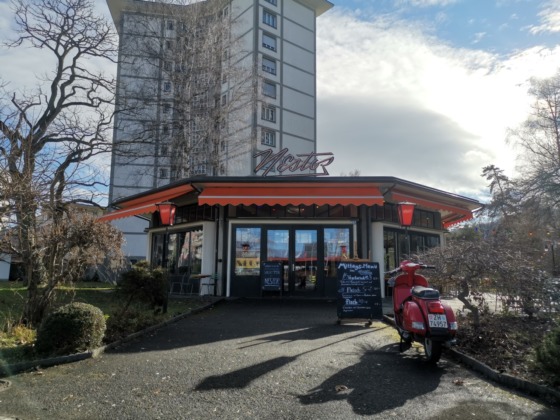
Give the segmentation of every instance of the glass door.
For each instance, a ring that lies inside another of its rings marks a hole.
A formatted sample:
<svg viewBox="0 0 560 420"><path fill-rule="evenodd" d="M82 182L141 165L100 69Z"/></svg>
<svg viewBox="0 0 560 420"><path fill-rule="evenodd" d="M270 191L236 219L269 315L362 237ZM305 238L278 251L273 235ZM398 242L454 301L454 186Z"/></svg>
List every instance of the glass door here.
<svg viewBox="0 0 560 420"><path fill-rule="evenodd" d="M295 228L293 232L293 257L291 260L291 281L295 286L293 293L297 295L318 294L322 294L322 290L319 290L318 277L318 229L314 228Z"/></svg>
<svg viewBox="0 0 560 420"><path fill-rule="evenodd" d="M282 290L285 294L289 289L289 274L290 260L289 255L290 233L290 229L268 229L266 233L267 237L266 243L267 249L266 248L267 261L276 262L280 262L282 265L283 286Z"/></svg>
<svg viewBox="0 0 560 420"><path fill-rule="evenodd" d="M283 267L283 292L290 295L313 295L323 293L319 286L318 275L318 228L297 228L291 227L282 229L268 228L266 234L266 256L267 261L281 262Z"/></svg>
<svg viewBox="0 0 560 420"><path fill-rule="evenodd" d="M337 297L337 265L342 261L350 259L353 249L351 230L351 226L277 226L265 226L263 230L263 257L267 261L280 262L283 269L282 277L283 281L282 294L288 296Z"/></svg>

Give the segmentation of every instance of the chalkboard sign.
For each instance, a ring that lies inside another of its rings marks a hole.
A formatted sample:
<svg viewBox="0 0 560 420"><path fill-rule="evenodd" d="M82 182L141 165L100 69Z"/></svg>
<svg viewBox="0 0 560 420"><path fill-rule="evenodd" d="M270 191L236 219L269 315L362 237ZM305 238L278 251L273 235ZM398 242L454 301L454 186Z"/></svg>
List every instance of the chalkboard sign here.
<svg viewBox="0 0 560 420"><path fill-rule="evenodd" d="M281 262L262 262L261 267L261 289L264 291L282 291L283 281L283 266Z"/></svg>
<svg viewBox="0 0 560 420"><path fill-rule="evenodd" d="M379 268L379 264L374 262L343 261L338 264L337 271L337 276L338 284L337 313L339 320L343 318L379 319L383 317Z"/></svg>

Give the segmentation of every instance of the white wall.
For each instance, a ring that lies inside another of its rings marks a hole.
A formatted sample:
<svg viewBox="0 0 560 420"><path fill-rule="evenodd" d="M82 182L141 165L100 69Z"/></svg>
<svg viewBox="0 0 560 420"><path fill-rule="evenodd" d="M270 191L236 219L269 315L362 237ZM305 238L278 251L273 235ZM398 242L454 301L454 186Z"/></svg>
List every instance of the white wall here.
<svg viewBox="0 0 560 420"><path fill-rule="evenodd" d="M149 222L143 218L135 217L128 217L130 218L118 219L111 222L112 225L124 233L125 243L122 249L126 256L139 257L146 257L147 247L147 234L143 231L149 227Z"/></svg>
<svg viewBox="0 0 560 420"><path fill-rule="evenodd" d="M9 279L11 260L11 256L9 255L4 254L0 254L0 281L6 281Z"/></svg>
<svg viewBox="0 0 560 420"><path fill-rule="evenodd" d="M284 99L284 107L297 113L313 117L315 116L315 98L312 96L306 95L300 92L285 87L283 91Z"/></svg>
<svg viewBox="0 0 560 420"><path fill-rule="evenodd" d="M283 127L285 132L289 134L293 134L299 136L309 139L315 139L315 122L313 118L303 116L284 110L282 114L283 121L284 123Z"/></svg>
<svg viewBox="0 0 560 420"><path fill-rule="evenodd" d="M285 18L289 19L297 23L302 26L309 28L315 28L315 16L314 11L310 9L305 7L301 4L297 2L289 0L284 0L284 14Z"/></svg>

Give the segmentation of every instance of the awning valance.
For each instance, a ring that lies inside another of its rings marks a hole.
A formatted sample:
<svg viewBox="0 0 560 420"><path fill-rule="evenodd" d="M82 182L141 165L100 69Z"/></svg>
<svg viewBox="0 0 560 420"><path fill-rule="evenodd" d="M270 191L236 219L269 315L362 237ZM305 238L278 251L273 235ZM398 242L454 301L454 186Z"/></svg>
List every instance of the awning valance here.
<svg viewBox="0 0 560 420"><path fill-rule="evenodd" d="M189 184L187 184L165 190L125 202L121 209L106 214L97 219L100 221L109 221L127 217L153 213L158 210L156 204L176 198L195 190L196 189Z"/></svg>
<svg viewBox="0 0 560 420"><path fill-rule="evenodd" d="M378 187L349 185L344 186L338 185L277 185L273 184L256 186L249 184L247 185L216 186L206 185L199 196L199 205L205 204L210 205L302 205L383 205L384 199Z"/></svg>

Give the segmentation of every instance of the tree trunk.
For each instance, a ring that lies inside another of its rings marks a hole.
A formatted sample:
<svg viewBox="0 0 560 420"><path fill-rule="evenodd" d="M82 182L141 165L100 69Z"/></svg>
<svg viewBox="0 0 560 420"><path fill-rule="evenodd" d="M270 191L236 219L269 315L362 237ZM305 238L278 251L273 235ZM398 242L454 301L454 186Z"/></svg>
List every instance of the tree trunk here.
<svg viewBox="0 0 560 420"><path fill-rule="evenodd" d="M470 291L468 280L466 278L461 281L460 286L460 291L458 295L458 300L461 301L468 310L471 311L473 318L473 327L478 328L480 325L480 315L479 310L477 306L472 304L468 298Z"/></svg>

